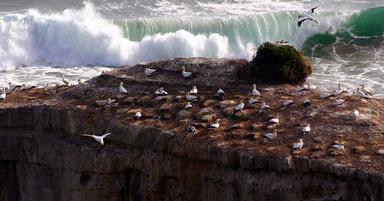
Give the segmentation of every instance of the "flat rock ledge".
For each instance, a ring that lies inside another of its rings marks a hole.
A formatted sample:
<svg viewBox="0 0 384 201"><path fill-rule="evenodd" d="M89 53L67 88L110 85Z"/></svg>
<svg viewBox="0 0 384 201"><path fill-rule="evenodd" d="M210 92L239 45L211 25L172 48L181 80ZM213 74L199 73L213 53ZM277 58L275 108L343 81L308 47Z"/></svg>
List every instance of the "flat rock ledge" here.
<svg viewBox="0 0 384 201"><path fill-rule="evenodd" d="M81 201L114 200L122 201L135 200L270 200L294 201L299 200L311 201L324 200L384 200L383 150L384 146L384 100L366 99L346 94L322 99L318 90L300 91L297 86L281 85L262 85L258 87L262 94L257 103L252 105L247 105L252 85L236 79L236 72L248 64L246 60L191 58L154 62L108 72L86 82L72 87L57 87L16 91L9 95L0 105L0 200L35 200L46 201L77 200ZM185 94L193 85L197 85L199 101L194 103L191 111L184 110ZM102 135L107 132L113 133L105 139L105 147L81 133ZM304 139L304 147L300 150L291 151L291 144L300 138ZM207 124L217 118L221 119L219 129L207 130ZM184 79L181 75L181 65L194 74L190 79ZM160 87L164 87L169 96L156 97L152 94ZM233 106L243 101L247 104L241 112L233 114ZM281 122L272 128L266 123L275 115L279 116ZM270 140L262 136L276 128L277 138ZM301 128L306 122L311 125L311 133L302 135ZM128 91L127 95L120 94L117 89L120 82L124 82L124 86ZM148 67L159 71L148 77L143 72ZM271 105L271 110L260 111L261 101ZM222 88L227 94L223 97L214 96L218 88ZM194 124L198 132L189 133L187 127ZM311 106L304 106L303 101L306 96L311 100ZM335 107L336 99L344 99L345 103ZM332 148L334 144L343 145L345 149L339 150ZM284 107L284 100L293 100L294 104ZM133 115L139 110L143 118L135 119ZM353 116L353 108L361 112L358 117ZM114 103L106 105L107 98L115 99Z"/></svg>

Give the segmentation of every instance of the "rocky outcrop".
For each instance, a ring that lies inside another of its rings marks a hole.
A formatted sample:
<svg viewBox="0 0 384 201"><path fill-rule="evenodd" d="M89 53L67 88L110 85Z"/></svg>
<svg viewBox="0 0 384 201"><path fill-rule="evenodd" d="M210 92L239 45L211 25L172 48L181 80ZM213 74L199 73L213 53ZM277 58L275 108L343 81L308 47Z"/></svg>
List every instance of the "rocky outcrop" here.
<svg viewBox="0 0 384 201"><path fill-rule="evenodd" d="M384 200L383 187L384 176L381 170L383 156L375 153L381 147L383 124L378 121L384 113L382 100L362 100L353 96L341 96L349 101L344 107L330 107L334 99L320 99L317 91L304 92L316 105L303 109L300 103L302 94L290 94L297 89L287 86L262 87L263 100L272 106L271 111L258 115L258 105L247 108L242 117L226 115L222 110L247 97L249 85L235 79L236 66L244 61L228 60L206 60L200 58L191 60L189 67L197 76L186 80L180 76L179 63L187 60L167 61L108 72L83 84L71 88L59 87L16 92L0 105L0 200L41 201L88 201L193 200L214 201L279 200L284 201L353 200ZM192 114L176 120L185 103L184 94L192 85L198 85L200 102L193 104ZM274 112L280 114L281 122L277 127L279 134L275 140L270 141L260 136L265 132L264 124ZM201 116L213 114L222 119L221 128L215 131L205 129L206 124ZM314 122L312 126L313 132L304 137L297 134L298 123L304 120ZM85 133L100 134L111 132L103 146L89 138L79 135ZM343 141L347 149L338 155L329 154L331 143L336 140ZM290 143L299 137L305 138L305 148L294 154L290 150ZM347 111L358 107L363 115L369 112L370 119L351 120ZM160 99L151 94L160 86L164 86L170 95ZM159 75L148 77L143 74L143 68L148 66L161 70ZM124 81L129 95L121 95L115 90L120 81ZM213 95L222 85L226 93L225 100L216 100ZM287 108L281 108L281 100L292 98L296 104ZM195 63L207 63L207 70L193 71ZM232 68L218 71L221 77L217 77L211 65ZM117 101L110 105L97 104L109 97ZM186 128L193 123L197 129L197 134L188 133ZM138 110L142 111L143 119L135 120L132 114ZM159 110L165 104L169 104L172 109ZM358 152L353 147L366 147ZM367 135L370 141L363 141ZM230 82L237 85L225 85Z"/></svg>

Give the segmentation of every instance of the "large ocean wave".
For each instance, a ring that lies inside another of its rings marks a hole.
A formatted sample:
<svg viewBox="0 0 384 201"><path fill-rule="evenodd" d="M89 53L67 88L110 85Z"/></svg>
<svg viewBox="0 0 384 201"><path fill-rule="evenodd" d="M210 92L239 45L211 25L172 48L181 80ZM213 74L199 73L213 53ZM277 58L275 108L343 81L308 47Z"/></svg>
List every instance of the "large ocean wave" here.
<svg viewBox="0 0 384 201"><path fill-rule="evenodd" d="M294 11L267 12L252 15L205 18L183 17L178 18L164 17L141 18L121 20L110 20L105 18L95 9L93 4L88 3L81 9L68 9L58 13L42 13L37 10L30 9L25 14L7 14L0 17L0 70L11 70L18 66L45 65L76 66L90 66L94 65L111 66L131 65L142 62L179 57L193 57L197 56L214 57L250 58L253 48L266 41L274 41L282 39L289 40L291 44L299 47L313 35L325 33L329 33L333 36L350 16L350 13L322 12L316 15L321 23L319 25L307 23L299 29L296 23L298 12ZM360 26L359 23L349 23L351 27ZM351 16L350 22L354 20L355 16Z"/></svg>

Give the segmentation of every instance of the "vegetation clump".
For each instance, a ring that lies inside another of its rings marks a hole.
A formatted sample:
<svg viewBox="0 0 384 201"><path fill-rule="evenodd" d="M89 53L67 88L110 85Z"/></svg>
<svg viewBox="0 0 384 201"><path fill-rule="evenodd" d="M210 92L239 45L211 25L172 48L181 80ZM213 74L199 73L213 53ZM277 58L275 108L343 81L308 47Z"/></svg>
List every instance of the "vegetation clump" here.
<svg viewBox="0 0 384 201"><path fill-rule="evenodd" d="M302 53L297 50L293 47L288 45L277 45L267 42L259 47L256 54L253 58L248 69L250 71L249 74L251 81L257 82L261 81L267 83L280 83L299 84L305 82L307 76L312 73L312 67L310 63L305 59Z"/></svg>

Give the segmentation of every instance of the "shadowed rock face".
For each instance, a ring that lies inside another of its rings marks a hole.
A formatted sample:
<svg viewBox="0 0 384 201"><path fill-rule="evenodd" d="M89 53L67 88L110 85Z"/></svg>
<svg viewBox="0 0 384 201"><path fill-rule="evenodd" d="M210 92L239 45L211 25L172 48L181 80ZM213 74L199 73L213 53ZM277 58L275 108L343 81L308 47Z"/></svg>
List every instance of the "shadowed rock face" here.
<svg viewBox="0 0 384 201"><path fill-rule="evenodd" d="M272 91L264 86L260 87L264 101L271 105L272 110L264 114L258 114L259 105L246 108L236 116L228 115L223 111L249 96L250 84L235 79L236 70L247 62L242 60L208 59L198 58L156 62L108 72L85 83L71 88L59 87L43 90L18 91L10 95L6 102L0 104L0 200L41 201L95 201L99 200L114 201L168 200L239 201L255 200L266 201L303 201L335 200L339 201L384 200L383 178L382 170L384 157L373 152L383 144L382 135L384 125L379 121L384 115L384 103L380 100L363 101L353 96L341 96L348 101L343 107L330 107L334 99L320 99L317 91L305 92L315 105L304 109L299 103L303 95L290 93L296 89L288 86L274 86ZM193 86L198 84L200 101L193 104L192 114L180 119L176 119L186 103L185 99L180 100L176 97ZM264 130L263 125L273 113L279 113L281 120L278 137L273 142L260 137ZM213 113L222 120L220 129L212 131L204 129L205 122L197 115L199 111ZM359 107L362 114L370 111L370 119L353 120L342 112L351 110ZM84 133L99 134L111 132L103 146L89 138L79 135ZM311 122L312 132L304 137L297 134L297 125L304 120ZM336 154L329 153L329 147L334 140L343 140L346 148L344 152ZM304 138L305 148L296 154L290 152L290 143L299 137ZM184 65L196 75L190 79L181 78L180 65ZM152 93L162 85L171 95L156 99ZM219 86L227 92L225 100L216 100L213 96ZM143 72L146 66L162 71L157 75L146 77ZM116 88L122 80L129 93L123 96L117 93ZM281 101L288 98L294 100L296 105L281 109ZM192 122L199 123L196 127L199 132L193 135L187 132L187 128ZM109 107L96 102L104 100L109 97L117 100ZM143 118L135 121L133 113L142 110ZM357 153L352 149L358 145L366 148ZM361 140L368 136L370 140Z"/></svg>

